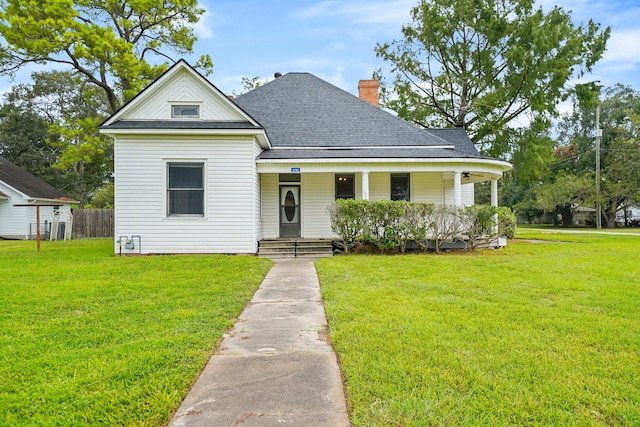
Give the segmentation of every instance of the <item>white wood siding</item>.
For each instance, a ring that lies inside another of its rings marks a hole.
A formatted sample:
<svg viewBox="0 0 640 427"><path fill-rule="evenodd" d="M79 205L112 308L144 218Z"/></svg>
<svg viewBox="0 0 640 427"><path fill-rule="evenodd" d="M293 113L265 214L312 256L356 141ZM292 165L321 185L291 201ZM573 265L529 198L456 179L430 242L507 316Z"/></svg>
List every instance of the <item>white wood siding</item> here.
<svg viewBox="0 0 640 427"><path fill-rule="evenodd" d="M262 189L261 193L262 197L262 221L263 238L267 238L271 239L279 237L279 225L278 220L279 190L279 174L261 174L261 181Z"/></svg>
<svg viewBox="0 0 640 427"><path fill-rule="evenodd" d="M453 205L454 203L454 183L453 179L446 179L443 181L444 199L444 203L449 205Z"/></svg>
<svg viewBox="0 0 640 427"><path fill-rule="evenodd" d="M410 173L411 201L441 204L444 202L445 198L443 193L444 185L442 173L438 172L417 172ZM369 173L370 189L370 200L389 200L391 192L390 187L390 173Z"/></svg>
<svg viewBox="0 0 640 427"><path fill-rule="evenodd" d="M254 232L257 245L257 242L263 238L263 231L261 219L261 205L262 201L260 176L257 172L257 168L255 162L253 162L252 173L254 177L253 187L254 185L254 217L253 222L255 230ZM256 140L254 143L254 160L262 151L262 149ZM257 246L256 247L256 253L257 251Z"/></svg>
<svg viewBox="0 0 640 427"><path fill-rule="evenodd" d="M461 192L462 202L463 206L467 206L472 205L475 203L475 189L474 184L470 183L472 184L463 184L461 188Z"/></svg>
<svg viewBox="0 0 640 427"><path fill-rule="evenodd" d="M11 198L5 203L0 203L0 236L14 238L25 239L29 237L31 226L31 233L34 237L37 229L36 220L37 215L35 206L25 207L17 207L13 204L25 204L31 202L31 199L25 199L22 194L17 192L9 187L0 183L0 191ZM43 228L45 223L52 223L54 209L50 206L40 206L40 223ZM71 210L69 204L65 204L59 207L59 210L67 212ZM44 228L40 231L44 234Z"/></svg>
<svg viewBox="0 0 640 427"><path fill-rule="evenodd" d="M466 206L474 204L474 184L462 184L461 189L461 197L462 205ZM454 183L453 179L448 179L444 181L445 197L445 203L449 205L454 205Z"/></svg>
<svg viewBox="0 0 640 427"><path fill-rule="evenodd" d="M330 173L301 174L302 232L302 237L307 238L324 238L333 237L334 235L331 231L331 222L327 209L333 202L335 197L332 183L335 181L334 174Z"/></svg>
<svg viewBox="0 0 640 427"><path fill-rule="evenodd" d="M5 186L0 183L0 191L10 197L8 201L0 204L0 236L15 238L26 238L28 234L29 211L32 210L35 217L35 208L17 207L12 206L15 204L27 203L28 200L23 199L22 195Z"/></svg>
<svg viewBox="0 0 640 427"><path fill-rule="evenodd" d="M390 173L369 173L369 188L370 200L390 200Z"/></svg>
<svg viewBox="0 0 640 427"><path fill-rule="evenodd" d="M214 91L204 83L196 78L186 70L182 70L150 92L144 93L145 99L138 105L127 113L126 120L162 120L171 119L171 104L189 104L200 105L200 120L245 120L229 103L229 99Z"/></svg>
<svg viewBox="0 0 640 427"><path fill-rule="evenodd" d="M443 188L443 180L442 173L434 172L436 173L412 173L410 177L411 183L411 197L412 201L425 203L442 204L444 201Z"/></svg>
<svg viewBox="0 0 640 427"><path fill-rule="evenodd" d="M141 253L255 253L257 242L255 220L256 179L255 162L255 140L212 139L191 139L187 141L167 137L162 139L119 139L115 145L116 164L115 177L115 192L116 214L115 237L137 235L141 236ZM204 162L205 171L205 217L166 217L166 173L167 163L176 161Z"/></svg>

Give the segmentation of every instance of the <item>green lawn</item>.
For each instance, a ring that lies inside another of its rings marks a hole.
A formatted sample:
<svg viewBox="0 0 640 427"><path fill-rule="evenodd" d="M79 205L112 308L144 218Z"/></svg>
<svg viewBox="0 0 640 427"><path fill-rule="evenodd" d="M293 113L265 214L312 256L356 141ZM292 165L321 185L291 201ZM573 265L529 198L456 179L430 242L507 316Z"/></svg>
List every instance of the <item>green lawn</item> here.
<svg viewBox="0 0 640 427"><path fill-rule="evenodd" d="M318 261L317 266L334 346L342 365L353 426L504 425L640 425L640 236L538 233L529 231L522 235L532 239L549 239L548 243L512 242L503 250L441 255L373 256L342 256Z"/></svg>
<svg viewBox="0 0 640 427"><path fill-rule="evenodd" d="M35 242L0 241L0 426L29 425L120 425L157 426L165 424L176 409L213 351L224 330L230 326L257 288L271 265L269 261L247 256L171 256L115 257L111 240L82 240L70 242L44 242L40 253L35 252Z"/></svg>
<svg viewBox="0 0 640 427"><path fill-rule="evenodd" d="M518 235L531 239L547 239L548 243L511 242L504 250L441 255L373 256L342 256L317 262L333 343L343 366L353 426L493 425L640 425L640 236L565 234L524 230ZM43 242L42 253L35 252L35 242L0 242L0 425L163 425L182 400L224 330L231 325L268 270L270 262L249 256L190 256L114 257L110 240L83 240L71 242Z"/></svg>

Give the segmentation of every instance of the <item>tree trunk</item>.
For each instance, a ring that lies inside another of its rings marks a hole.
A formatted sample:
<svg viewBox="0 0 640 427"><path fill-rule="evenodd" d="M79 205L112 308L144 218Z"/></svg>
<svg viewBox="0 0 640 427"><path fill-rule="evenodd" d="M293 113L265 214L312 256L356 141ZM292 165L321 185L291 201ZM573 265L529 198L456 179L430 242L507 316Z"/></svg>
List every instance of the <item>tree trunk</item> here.
<svg viewBox="0 0 640 427"><path fill-rule="evenodd" d="M618 202L616 199L615 203L608 203L607 206L603 206L602 211L602 215L601 219L604 220L607 229L615 228L615 221L617 210ZM626 220L625 223L626 225Z"/></svg>
<svg viewBox="0 0 640 427"><path fill-rule="evenodd" d="M561 214L562 218L562 226L565 227L569 227L573 225L573 211L570 204L566 204L558 206L558 212Z"/></svg>

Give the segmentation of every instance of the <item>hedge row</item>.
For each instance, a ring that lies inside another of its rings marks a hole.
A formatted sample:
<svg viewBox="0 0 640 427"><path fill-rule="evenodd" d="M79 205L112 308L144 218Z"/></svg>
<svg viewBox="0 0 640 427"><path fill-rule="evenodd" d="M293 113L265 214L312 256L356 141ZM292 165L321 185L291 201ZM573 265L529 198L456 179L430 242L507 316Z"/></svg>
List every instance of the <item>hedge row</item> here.
<svg viewBox="0 0 640 427"><path fill-rule="evenodd" d="M493 206L477 205L458 208L453 206L401 201L373 201L348 199L336 201L329 209L332 230L343 239L347 253L358 243L372 243L382 251L391 250L405 251L409 242L415 242L420 251L425 251L431 243L437 253L445 242L467 241L469 248L474 249L477 244L487 244L499 236L513 238L515 231L515 214L508 208L498 208Z"/></svg>

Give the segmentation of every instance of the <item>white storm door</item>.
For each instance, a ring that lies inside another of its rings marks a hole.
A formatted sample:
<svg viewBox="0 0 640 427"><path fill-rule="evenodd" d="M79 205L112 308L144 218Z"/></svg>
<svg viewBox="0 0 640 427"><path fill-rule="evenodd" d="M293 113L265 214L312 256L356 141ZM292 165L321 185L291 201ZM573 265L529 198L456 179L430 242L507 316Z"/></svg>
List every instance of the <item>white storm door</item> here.
<svg viewBox="0 0 640 427"><path fill-rule="evenodd" d="M300 220L301 216L300 195L300 186L292 185L282 185L280 188L280 237L300 237L301 233L301 224Z"/></svg>

